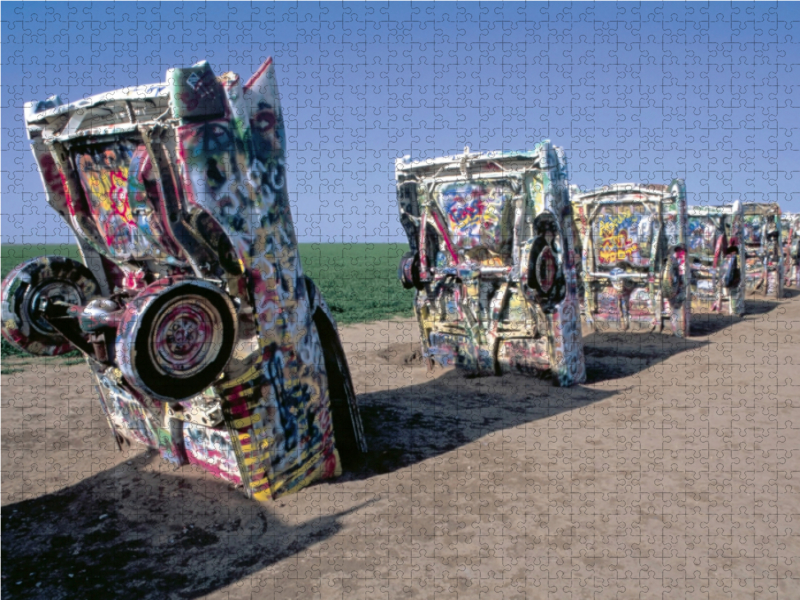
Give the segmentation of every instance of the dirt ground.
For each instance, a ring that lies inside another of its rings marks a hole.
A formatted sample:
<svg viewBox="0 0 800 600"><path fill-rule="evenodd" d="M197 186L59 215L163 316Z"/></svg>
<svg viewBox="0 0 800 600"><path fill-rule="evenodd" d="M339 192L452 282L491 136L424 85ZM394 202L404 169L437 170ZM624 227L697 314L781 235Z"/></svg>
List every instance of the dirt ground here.
<svg viewBox="0 0 800 600"><path fill-rule="evenodd" d="M139 446L117 451L84 367L25 366L2 376L2 585L3 598L213 598L218 599L361 598L800 598L800 387L800 292L789 290L790 299L749 301L747 317L694 316L693 336L685 341L663 334L584 333L589 382L570 389L555 388L546 380L516 376L468 378L450 369L428 372L420 360L413 321L389 321L341 329L354 377L371 452L364 468L263 506L246 499L241 493L189 466L176 470Z"/></svg>

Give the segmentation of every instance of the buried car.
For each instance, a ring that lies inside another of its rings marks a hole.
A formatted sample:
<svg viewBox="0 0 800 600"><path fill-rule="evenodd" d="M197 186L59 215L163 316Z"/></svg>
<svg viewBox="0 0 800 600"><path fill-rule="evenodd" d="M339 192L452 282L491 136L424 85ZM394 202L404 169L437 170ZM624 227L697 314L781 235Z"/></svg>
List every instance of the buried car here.
<svg viewBox="0 0 800 600"><path fill-rule="evenodd" d="M800 287L800 214L794 213L783 213L781 216L782 223L781 228L784 241L784 286L796 288Z"/></svg>
<svg viewBox="0 0 800 600"><path fill-rule="evenodd" d="M316 285L303 274L289 205L284 161L285 133L273 65L269 58L245 84L232 72L216 78L207 62L167 72L167 83L118 90L64 105L57 96L24 108L28 134L50 204L69 225L78 241L84 264L59 256L36 258L17 266L2 285L3 336L19 349L38 355L57 355L77 347L83 353L96 382L99 399L116 440L134 441L159 450L164 458L181 466L192 462L223 479L243 487L247 495L262 501L293 491L317 479L334 476L366 450L356 399L335 323Z"/></svg>
<svg viewBox="0 0 800 600"><path fill-rule="evenodd" d="M468 147L462 155L412 162L406 157L396 162L397 197L401 220L411 247L400 263L399 276L405 287L417 289L414 306L420 329L424 356L443 365L453 364L475 374L500 374L513 371L551 375L555 383L565 386L583 382L586 377L577 292L575 238L568 192L566 162L561 150L545 140L531 152L513 153L500 152L470 153Z"/></svg>
<svg viewBox="0 0 800 600"><path fill-rule="evenodd" d="M665 321L669 321L671 332L680 337L688 336L690 324L690 304L688 296L688 276L686 270L686 194L683 180L674 180L670 185L646 184L615 184L584 193L573 191L573 205L582 251L583 312L588 323L596 330L610 325L624 331L633 328L663 331Z"/></svg>
<svg viewBox="0 0 800 600"><path fill-rule="evenodd" d="M745 277L747 291L777 298L783 298L784 272L784 261L781 230L781 211L778 203L744 203L743 239L745 247L746 257Z"/></svg>
<svg viewBox="0 0 800 600"><path fill-rule="evenodd" d="M691 309L693 313L714 312L724 312L730 315L740 316L745 313L745 282L741 269L745 262L745 249L742 243L743 209L740 202L736 202L732 205L720 206L688 206L687 260L690 272Z"/></svg>

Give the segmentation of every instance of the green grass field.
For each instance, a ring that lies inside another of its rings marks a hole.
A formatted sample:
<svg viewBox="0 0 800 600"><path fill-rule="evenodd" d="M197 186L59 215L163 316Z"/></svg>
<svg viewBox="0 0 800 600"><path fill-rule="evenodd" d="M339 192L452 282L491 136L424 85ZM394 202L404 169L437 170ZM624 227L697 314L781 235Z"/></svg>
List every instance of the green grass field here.
<svg viewBox="0 0 800 600"><path fill-rule="evenodd" d="M404 290L397 278L397 267L401 256L407 249L406 244L300 244L299 248L304 272L310 276L320 288L338 323L345 324L378 320L399 316L412 316L413 290ZM79 259L77 245L51 245L40 244L29 246L1 245L0 258L3 277L18 264L26 259L42 255L55 254ZM21 354L3 340L1 353L5 356Z"/></svg>

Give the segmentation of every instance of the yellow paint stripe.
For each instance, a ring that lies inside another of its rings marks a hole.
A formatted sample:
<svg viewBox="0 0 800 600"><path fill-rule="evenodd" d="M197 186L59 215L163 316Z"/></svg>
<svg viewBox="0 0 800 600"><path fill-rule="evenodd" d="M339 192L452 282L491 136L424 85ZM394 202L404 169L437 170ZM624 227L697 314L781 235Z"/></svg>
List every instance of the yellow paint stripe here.
<svg viewBox="0 0 800 600"><path fill-rule="evenodd" d="M247 382L253 379L260 374L258 367L252 367L242 375L233 380L220 384L219 385L220 388L226 390L242 384Z"/></svg>
<svg viewBox="0 0 800 600"><path fill-rule="evenodd" d="M239 419L234 420L231 425L236 429L238 429L249 426L260 421L262 417L258 414L254 414L245 418Z"/></svg>

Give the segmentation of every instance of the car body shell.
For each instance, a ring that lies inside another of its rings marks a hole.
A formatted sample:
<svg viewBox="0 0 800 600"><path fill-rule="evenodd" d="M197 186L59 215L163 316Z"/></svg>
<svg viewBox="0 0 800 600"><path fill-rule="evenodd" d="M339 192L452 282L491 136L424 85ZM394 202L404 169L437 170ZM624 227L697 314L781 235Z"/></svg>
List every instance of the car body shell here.
<svg viewBox="0 0 800 600"><path fill-rule="evenodd" d="M746 265L745 272L747 292L779 298L783 298L784 274L784 254L782 244L782 236L781 209L777 203L748 203L743 204L744 219L743 226L743 234L746 256Z"/></svg>
<svg viewBox="0 0 800 600"><path fill-rule="evenodd" d="M596 330L608 327L624 330L635 329L663 331L666 323L670 324L669 331L678 336L689 336L690 304L688 300L688 278L685 267L686 225L687 221L685 187L683 180L674 180L669 186L633 183L615 184L587 192L573 191L573 204L576 224L579 231L582 256L583 312L588 323Z"/></svg>
<svg viewBox="0 0 800 600"><path fill-rule="evenodd" d="M785 287L800 288L800 214L796 213L782 213L781 218L781 231L784 242L783 246L784 250L784 261Z"/></svg>
<svg viewBox="0 0 800 600"><path fill-rule="evenodd" d="M313 481L341 473L343 452L358 453L366 449L355 395L333 318L318 288L303 273L289 204L284 160L286 139L274 68L269 58L247 83L231 72L216 78L207 62L168 71L166 83L117 90L65 105L57 98L26 104L26 125L49 203L72 228L89 272L78 276L96 286L90 303L68 309L81 328L59 329L84 351L111 429L116 437L158 449L164 458L179 465L194 463L223 479L243 487L247 495L263 501L296 490ZM14 293L21 297L25 277L45 277L54 269L64 274L64 260L53 256L23 265L3 285L4 336L23 349L54 353L64 351L63 337L49 348L26 348L25 327ZM206 386L200 376L212 378Z"/></svg>
<svg viewBox="0 0 800 600"><path fill-rule="evenodd" d="M719 206L688 206L687 254L690 272L691 308L693 313L719 312L736 316L745 314L745 279L740 271L745 262L745 246L743 242L743 208L740 202L731 205Z"/></svg>
<svg viewBox="0 0 800 600"><path fill-rule="evenodd" d="M546 140L529 153L470 153L415 162L405 158L396 162L397 196L401 220L411 247L400 267L400 277L406 286L417 288L414 307L420 329L424 356L441 364L457 366L475 374L498 374L514 372L551 375L556 384L566 386L585 381L585 369L577 292L575 235L567 184L566 160L562 151Z"/></svg>

